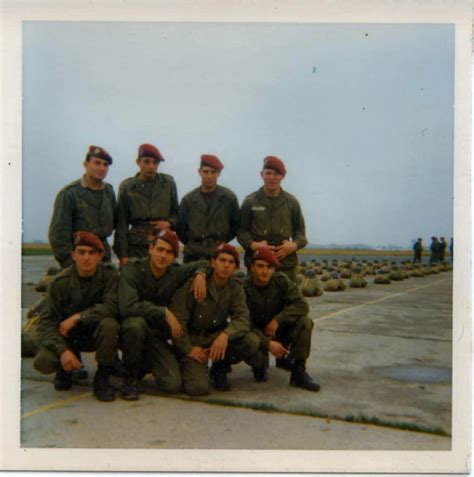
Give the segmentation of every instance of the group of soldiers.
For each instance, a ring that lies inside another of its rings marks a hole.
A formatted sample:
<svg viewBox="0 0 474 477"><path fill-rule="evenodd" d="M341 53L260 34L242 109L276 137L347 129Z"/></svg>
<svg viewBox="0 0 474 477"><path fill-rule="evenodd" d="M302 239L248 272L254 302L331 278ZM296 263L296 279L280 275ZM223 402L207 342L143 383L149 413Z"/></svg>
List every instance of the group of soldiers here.
<svg viewBox="0 0 474 477"><path fill-rule="evenodd" d="M317 392L321 386L306 373L306 362L310 353L313 322L308 318L309 307L296 283L298 266L296 251L307 244L304 220L298 200L280 187L286 173L285 163L275 156L265 157L261 173L263 187L246 197L240 209L235 193L217 183L224 166L216 155L202 154L199 167L200 185L183 197L179 204L175 180L169 175L158 173L158 167L165 159L154 145L144 144L139 147L136 162L139 172L120 184L117 201L111 185L103 182L113 159L103 147L90 146L84 162L85 173L82 178L64 187L56 196L49 232L49 241L61 270L48 285L45 308L38 321L39 348L33 366L42 373L56 373L54 384L57 390L70 390L74 374L82 369L81 351L95 351L98 365L93 382L94 395L101 401L114 401L116 391L108 379L117 369L118 349L121 353L124 380L119 393L126 401L139 399L141 378L152 372L159 390L170 393L208 394L211 384L218 391L230 390L228 375L232 365L245 361L250 367L257 382L268 381L269 354L275 357L277 367L290 371L290 385ZM245 251L245 263L249 273L243 280L236 275L240 262L239 253L229 242L236 237ZM119 272L111 263L111 249L107 240L115 230L113 249L119 260ZM177 262L181 241L184 245L182 265Z"/></svg>
<svg viewBox="0 0 474 477"><path fill-rule="evenodd" d="M435 236L431 237L430 252L430 264L441 263L445 261L446 254L446 250L448 245L444 237L440 237L440 240ZM413 263L421 263L422 259L423 247L423 242L422 238L418 238L413 246L414 254ZM453 261L454 247L453 238L450 239L449 249L451 258L451 262Z"/></svg>

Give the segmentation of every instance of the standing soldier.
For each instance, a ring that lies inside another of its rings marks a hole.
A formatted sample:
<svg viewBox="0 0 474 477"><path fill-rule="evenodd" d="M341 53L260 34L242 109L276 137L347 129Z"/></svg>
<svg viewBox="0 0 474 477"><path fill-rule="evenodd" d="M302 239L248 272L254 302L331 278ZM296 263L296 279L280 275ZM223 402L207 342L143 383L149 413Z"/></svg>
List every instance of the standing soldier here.
<svg viewBox="0 0 474 477"><path fill-rule="evenodd" d="M139 147L136 162L140 170L135 176L124 180L119 186L117 225L114 240L114 250L119 258L121 266L125 265L130 257L144 258L148 256L150 240L155 236L158 230L169 229L174 229L176 225L178 209L178 200L176 184L172 176L157 172L159 163L166 160L155 146L148 144L143 144Z"/></svg>
<svg viewBox="0 0 474 477"><path fill-rule="evenodd" d="M432 238L431 236L432 242L430 248L431 253L430 260L430 265L432 264L436 264L439 260L439 242L437 238L438 237L433 236Z"/></svg>
<svg viewBox="0 0 474 477"><path fill-rule="evenodd" d="M453 257L454 249L453 238L451 238L449 247L451 259L451 263L453 263Z"/></svg>
<svg viewBox="0 0 474 477"><path fill-rule="evenodd" d="M308 316L309 306L302 296L298 288L285 274L275 271L279 266L279 262L274 252L265 247L260 247L254 253L251 265L251 274L246 280L244 284L251 322L251 337L259 344L259 351L247 361L252 367L256 382L267 381L268 356L269 352L276 357L277 366L291 370L290 385L299 387L311 391L318 391L321 386L306 373L306 362L310 354L313 323ZM289 350L294 360L290 362L287 356Z"/></svg>
<svg viewBox="0 0 474 477"><path fill-rule="evenodd" d="M264 159L261 174L264 184L262 188L246 197L241 208L239 228L237 234L237 239L245 250L245 264L249 268L254 251L263 246L267 246L274 251L281 264L279 270L285 273L290 279L296 283L296 273L298 262L296 251L306 246L307 242L305 230L305 224L300 205L295 197L282 189L281 183L287 172L284 164L278 157L269 156Z"/></svg>
<svg viewBox="0 0 474 477"><path fill-rule="evenodd" d="M201 301L206 295L205 275L211 269L207 261L199 261L188 264L180 265L174 261L179 253L179 241L176 233L170 230L162 230L149 245L149 257L141 259L130 259L121 271L119 289L119 309L122 320L121 335L122 355L126 376L121 392L121 397L127 400L137 400L139 396L139 379L149 371L153 372L158 387L163 391L170 393L180 392L181 386L181 375L178 363L170 346L167 341L173 337L180 336L182 332L181 326L172 312L167 308L175 292L190 278L194 276L195 297Z"/></svg>
<svg viewBox="0 0 474 477"><path fill-rule="evenodd" d="M181 241L185 246L183 253L184 257L183 261L188 262L204 258L210 261L217 246L224 242L229 242L235 237L239 219L239 207L237 198L231 190L217 184L218 179L224 166L217 156L206 154L201 156L201 162L198 172L201 178L201 186L193 190L184 196L179 206L178 234Z"/></svg>
<svg viewBox="0 0 474 477"><path fill-rule="evenodd" d="M57 372L54 382L55 389L59 391L70 389L72 384L72 371L80 369L82 365L79 357L81 351L96 351L98 366L93 383L94 394L100 401L112 401L116 398L114 389L109 383L109 376L112 372L119 339L119 332L117 300L118 274L111 264L101 264L105 249L102 241L96 236L87 232L78 231L74 236L73 249L71 256L74 264L59 273L48 289L46 310L39 321L38 330L40 341L40 349L34 361L34 367L43 374Z"/></svg>
<svg viewBox="0 0 474 477"><path fill-rule="evenodd" d="M111 255L110 248L107 242L107 237L111 235L114 228L116 203L115 194L112 186L104 181L109 167L112 163L112 158L102 147L90 146L84 162L85 173L82 178L71 183L63 188L58 194L55 201L51 222L49 228L49 239L55 258L63 269L73 263L71 252L73 248L73 236L76 231L87 231L93 233L99 237L104 245L105 252L103 256L106 261L110 261Z"/></svg>
<svg viewBox="0 0 474 477"><path fill-rule="evenodd" d="M249 322L249 314L241 281L233 276L235 269L239 267L239 255L234 246L224 243L219 246L211 260L212 274L207 279L207 298L199 304L190 292L189 282L178 291L173 299L171 309L181 324L183 331L182 335L173 339L181 357L181 368L184 390L188 395L204 395L209 393L209 374L216 390L223 391L231 390L227 377L231 364L237 360L248 359L257 352L257 344L248 340ZM209 359L213 362L209 373L207 364Z"/></svg>
<svg viewBox="0 0 474 477"><path fill-rule="evenodd" d="M446 250L447 246L447 243L444 237L441 237L438 245L439 249L439 261L444 263Z"/></svg>
<svg viewBox="0 0 474 477"><path fill-rule="evenodd" d="M413 264L417 262L421 264L423 248L422 239L423 238L418 238L413 247L414 253Z"/></svg>

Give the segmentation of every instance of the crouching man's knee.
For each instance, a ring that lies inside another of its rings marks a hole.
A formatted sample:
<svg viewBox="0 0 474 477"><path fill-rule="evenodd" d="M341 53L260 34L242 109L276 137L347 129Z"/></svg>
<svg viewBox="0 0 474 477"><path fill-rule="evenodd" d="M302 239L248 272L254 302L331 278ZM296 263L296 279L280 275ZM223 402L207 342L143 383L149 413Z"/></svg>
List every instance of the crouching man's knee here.
<svg viewBox="0 0 474 477"><path fill-rule="evenodd" d="M43 374L51 374L57 371L60 367L60 360L58 356L52 351L46 348L40 348L40 349L35 358L33 364L34 369L38 371Z"/></svg>
<svg viewBox="0 0 474 477"><path fill-rule="evenodd" d="M155 380L157 388L161 391L170 394L176 394L182 392L182 380L181 375L178 371L178 374L174 373L169 373L158 375L154 373Z"/></svg>

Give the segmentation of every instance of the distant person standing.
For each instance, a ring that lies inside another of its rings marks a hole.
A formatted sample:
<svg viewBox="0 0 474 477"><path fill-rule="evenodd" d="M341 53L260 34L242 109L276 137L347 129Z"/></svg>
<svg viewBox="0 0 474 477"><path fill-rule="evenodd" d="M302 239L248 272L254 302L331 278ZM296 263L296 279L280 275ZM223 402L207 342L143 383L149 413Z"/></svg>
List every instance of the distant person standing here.
<svg viewBox="0 0 474 477"><path fill-rule="evenodd" d="M453 238L451 238L449 247L451 258L451 262L453 262L453 253L454 251Z"/></svg>
<svg viewBox="0 0 474 477"><path fill-rule="evenodd" d="M439 249L439 261L442 262L445 260L445 254L447 246L447 243L444 237L441 237L438 245Z"/></svg>
<svg viewBox="0 0 474 477"><path fill-rule="evenodd" d="M200 167L198 171L201 181L201 185L184 196L180 204L178 218L178 234L181 241L185 245L184 252L184 263L202 259L210 260L213 256L216 249L221 243L230 242L236 235L239 219L239 206L237 198L231 190L217 184L218 179L224 166L217 156L204 153L201 157Z"/></svg>
<svg viewBox="0 0 474 477"><path fill-rule="evenodd" d="M434 236L430 238L432 241L430 247L431 254L430 259L430 264L437 263L439 260L439 243L438 238Z"/></svg>
<svg viewBox="0 0 474 477"><path fill-rule="evenodd" d="M178 210L178 200L176 184L172 176L158 172L159 163L165 161L159 150L151 144L143 144L139 147L136 161L139 171L134 177L127 178L120 184L118 198L118 207L117 224L113 248L119 258L121 267L128 262L129 258L143 258L148 257L150 241L156 236L157 230L174 229L176 226Z"/></svg>
<svg viewBox="0 0 474 477"><path fill-rule="evenodd" d="M109 168L112 163L112 158L105 149L91 145L88 150L84 163L85 173L83 177L65 186L56 197L49 229L49 239L54 256L62 268L67 267L72 264L73 238L75 232L80 231L90 232L98 236L104 245L104 261L110 261L111 255L110 247L107 242L107 237L111 235L114 230L116 202L115 194L112 186L104 181Z"/></svg>
<svg viewBox="0 0 474 477"><path fill-rule="evenodd" d="M297 283L296 274L298 263L296 251L306 246L307 242L304 219L299 202L293 195L283 190L281 184L286 174L286 168L282 160L274 156L267 156L263 162L263 168L260 174L263 181L263 187L246 197L241 207L239 228L237 234L237 239L245 250L245 264L249 269L253 254L260 247L267 246L274 251L281 264L278 270L285 273L293 282Z"/></svg>
<svg viewBox="0 0 474 477"><path fill-rule="evenodd" d="M413 264L417 262L421 264L422 258L423 246L422 242L422 238L418 238L413 247L414 253Z"/></svg>

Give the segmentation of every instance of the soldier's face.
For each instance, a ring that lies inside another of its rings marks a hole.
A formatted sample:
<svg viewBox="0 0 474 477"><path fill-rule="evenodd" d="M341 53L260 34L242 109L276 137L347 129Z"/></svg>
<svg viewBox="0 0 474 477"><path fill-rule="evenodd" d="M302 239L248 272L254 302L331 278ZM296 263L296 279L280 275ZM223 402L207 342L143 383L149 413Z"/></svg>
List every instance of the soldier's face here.
<svg viewBox="0 0 474 477"><path fill-rule="evenodd" d="M252 276L254 283L258 286L263 286L267 284L270 280L275 270L275 267L269 264L263 260L255 260L251 265Z"/></svg>
<svg viewBox="0 0 474 477"><path fill-rule="evenodd" d="M198 172L201 178L201 184L204 188L209 189L213 189L216 187L219 175L220 175L220 171L208 166L204 166L198 170Z"/></svg>
<svg viewBox="0 0 474 477"><path fill-rule="evenodd" d="M284 177L283 175L279 173L272 169L265 169L261 171L261 176L263 180L265 190L270 191L277 191L280 189L281 183Z"/></svg>
<svg viewBox="0 0 474 477"><path fill-rule="evenodd" d="M151 259L151 267L157 271L161 271L166 269L172 264L175 259L175 257L172 246L168 242L158 239L154 245L150 245L149 251Z"/></svg>
<svg viewBox="0 0 474 477"><path fill-rule="evenodd" d="M140 170L140 177L144 180L149 180L154 179L157 173L159 162L156 158L148 157L142 157L136 161L138 166Z"/></svg>
<svg viewBox="0 0 474 477"><path fill-rule="evenodd" d="M89 178L98 181L102 181L106 176L109 168L109 164L107 161L94 157L90 157L88 161L87 159L84 163L86 174Z"/></svg>
<svg viewBox="0 0 474 477"><path fill-rule="evenodd" d="M103 253L89 246L76 246L74 250L70 253L76 265L79 276L91 276L95 274L97 267L103 256Z"/></svg>
<svg viewBox="0 0 474 477"><path fill-rule="evenodd" d="M230 278L233 274L236 268L236 263L234 258L232 255L225 253L221 253L215 258L211 259L211 265L213 269L213 275L217 278L221 280L226 280Z"/></svg>

